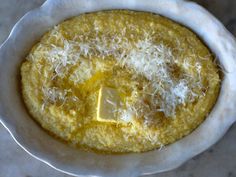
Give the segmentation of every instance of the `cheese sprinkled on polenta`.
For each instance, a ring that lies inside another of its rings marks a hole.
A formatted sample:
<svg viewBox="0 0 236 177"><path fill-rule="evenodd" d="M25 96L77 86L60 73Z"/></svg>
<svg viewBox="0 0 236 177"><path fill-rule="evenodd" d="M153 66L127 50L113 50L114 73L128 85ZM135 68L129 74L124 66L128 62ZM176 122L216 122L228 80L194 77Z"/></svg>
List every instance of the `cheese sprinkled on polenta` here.
<svg viewBox="0 0 236 177"><path fill-rule="evenodd" d="M120 152L140 152L154 149L173 142L190 133L203 121L212 108L217 98L220 86L220 80L217 66L213 60L213 55L195 34L186 28L172 21L160 16L144 12L136 12L120 10L87 13L67 20L56 26L43 36L39 43L34 46L21 68L23 97L30 113L44 128L70 144L88 149L111 153Z"/></svg>

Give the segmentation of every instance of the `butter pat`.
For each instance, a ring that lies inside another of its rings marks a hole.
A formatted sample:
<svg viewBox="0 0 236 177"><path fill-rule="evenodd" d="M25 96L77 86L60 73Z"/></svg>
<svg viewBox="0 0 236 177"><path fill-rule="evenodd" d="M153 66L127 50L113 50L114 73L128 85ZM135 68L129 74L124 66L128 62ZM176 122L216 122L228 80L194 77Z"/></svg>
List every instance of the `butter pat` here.
<svg viewBox="0 0 236 177"><path fill-rule="evenodd" d="M98 101L97 110L97 119L98 121L109 122L116 122L118 119L118 110L120 107L120 97L116 89L111 88L107 87L101 87L99 91Z"/></svg>

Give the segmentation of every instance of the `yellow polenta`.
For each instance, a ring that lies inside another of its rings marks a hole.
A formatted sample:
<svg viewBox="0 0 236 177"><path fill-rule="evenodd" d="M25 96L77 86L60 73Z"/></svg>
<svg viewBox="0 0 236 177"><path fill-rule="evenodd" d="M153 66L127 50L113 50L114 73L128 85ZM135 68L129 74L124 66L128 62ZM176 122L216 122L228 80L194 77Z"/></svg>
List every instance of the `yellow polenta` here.
<svg viewBox="0 0 236 177"><path fill-rule="evenodd" d="M32 117L45 129L61 139L76 146L88 149L110 153L123 152L139 152L151 150L176 141L194 130L207 116L216 101L220 87L220 80L218 70L211 53L208 49L195 34L186 28L166 18L151 13L116 10L83 14L63 22L56 26L43 36L39 42L34 46L21 67L22 85L23 98Z"/></svg>

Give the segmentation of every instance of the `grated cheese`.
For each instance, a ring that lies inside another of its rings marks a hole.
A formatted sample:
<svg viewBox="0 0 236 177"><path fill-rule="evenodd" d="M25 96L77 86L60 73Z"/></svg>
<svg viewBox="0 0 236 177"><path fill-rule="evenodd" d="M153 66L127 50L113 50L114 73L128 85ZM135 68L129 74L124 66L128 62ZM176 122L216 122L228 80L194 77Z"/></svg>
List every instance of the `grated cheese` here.
<svg viewBox="0 0 236 177"><path fill-rule="evenodd" d="M157 112L163 112L166 117L175 117L176 109L179 105L184 105L189 102L192 102L197 95L194 91L194 87L201 87L201 64L197 62L195 67L197 71L199 79L198 83L194 85L191 76L187 75L183 75L181 79L177 79L170 73L178 63L178 59L173 54L171 49L162 43L154 43L148 33L144 33L144 38L137 41L133 41L123 37L125 34L125 28L121 34L111 35L109 32L101 35L97 35L99 29L97 28L96 36L88 38L89 35L79 36L75 37L72 41L67 40L61 36L62 46L51 45L51 49L49 53L46 57L48 61L52 64L52 68L55 72L57 77L64 77L68 67L79 63L80 68L76 69L69 79L74 81L76 83L81 83L90 78L94 73L94 67L87 62L94 57L98 57L102 60L106 60L111 58L116 60L118 65L132 70L134 74L144 76L151 84L143 88L143 94L136 97L136 101L132 103L127 103L126 108L121 115L121 119L125 121L130 121L130 109L138 117L143 116L145 122L151 122ZM183 63L183 68L187 69L191 65L186 57ZM53 98L53 92L47 92L44 97ZM151 101L146 103L144 99L148 99Z"/></svg>
<svg viewBox="0 0 236 177"><path fill-rule="evenodd" d="M46 105L51 104L59 104L59 106L63 106L67 100L70 101L74 102L78 102L79 101L78 97L74 96L69 96L69 93L71 93L71 89L67 90L66 89L62 90L56 87L45 87L45 85L42 89L43 95L43 101L42 110L44 110Z"/></svg>

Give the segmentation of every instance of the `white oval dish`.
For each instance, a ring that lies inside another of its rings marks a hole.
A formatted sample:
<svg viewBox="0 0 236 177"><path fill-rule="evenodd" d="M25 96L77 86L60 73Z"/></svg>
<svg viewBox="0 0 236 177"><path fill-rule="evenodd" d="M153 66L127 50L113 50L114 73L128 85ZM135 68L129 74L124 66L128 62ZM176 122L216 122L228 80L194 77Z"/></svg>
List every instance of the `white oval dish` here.
<svg viewBox="0 0 236 177"><path fill-rule="evenodd" d="M236 120L236 42L234 38L215 17L198 5L194 3L181 0L99 0L47 0L41 7L26 14L15 26L7 39L0 48L0 121L10 133L16 142L31 155L58 170L72 175L99 176L137 176L151 174L165 171L173 169L179 166L191 158L207 149L219 140ZM32 120L27 112L21 97L19 69L21 63L35 42L49 29L63 20L83 13L108 9L126 9L153 12L165 16L178 22L188 27L197 33L216 55L220 64L225 72L219 97L217 102L213 109L207 118L194 132L180 140L160 150L155 150L143 153L135 153L120 155L109 155L97 154L72 148L55 139L49 135Z"/></svg>

